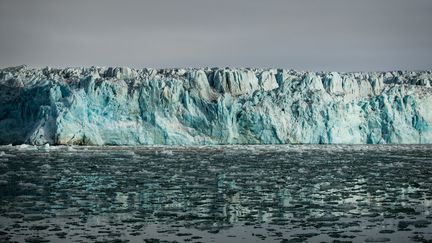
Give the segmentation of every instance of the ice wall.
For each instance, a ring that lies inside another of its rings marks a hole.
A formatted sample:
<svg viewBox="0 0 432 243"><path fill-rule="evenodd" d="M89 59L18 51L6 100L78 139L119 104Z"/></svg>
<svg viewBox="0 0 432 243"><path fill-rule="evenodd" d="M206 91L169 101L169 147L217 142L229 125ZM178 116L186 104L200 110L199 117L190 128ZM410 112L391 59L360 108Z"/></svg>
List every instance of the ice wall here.
<svg viewBox="0 0 432 243"><path fill-rule="evenodd" d="M99 67L55 69L50 68L34 69L22 66L0 69L0 144L46 144L131 145L150 144L202 145L207 144L341 143L345 144L384 143L432 143L432 102L432 71L408 72L331 73L268 69L166 69L103 68Z"/></svg>

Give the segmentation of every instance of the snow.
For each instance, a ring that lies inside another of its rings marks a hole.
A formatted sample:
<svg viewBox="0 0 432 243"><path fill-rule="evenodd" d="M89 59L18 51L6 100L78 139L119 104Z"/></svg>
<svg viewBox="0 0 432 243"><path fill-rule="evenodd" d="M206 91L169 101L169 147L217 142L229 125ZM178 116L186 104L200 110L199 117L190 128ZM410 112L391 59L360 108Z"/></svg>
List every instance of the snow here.
<svg viewBox="0 0 432 243"><path fill-rule="evenodd" d="M241 68L165 69L135 69L124 67L105 68L101 67L56 69L52 68L36 69L21 66L12 68L0 69L0 144L21 144L19 150L33 149L33 145L45 145L44 149L51 150L50 145L188 145L317 143L332 144L385 144L432 143L432 104L431 71L405 72L367 72L349 73L327 72L303 72L290 70Z"/></svg>

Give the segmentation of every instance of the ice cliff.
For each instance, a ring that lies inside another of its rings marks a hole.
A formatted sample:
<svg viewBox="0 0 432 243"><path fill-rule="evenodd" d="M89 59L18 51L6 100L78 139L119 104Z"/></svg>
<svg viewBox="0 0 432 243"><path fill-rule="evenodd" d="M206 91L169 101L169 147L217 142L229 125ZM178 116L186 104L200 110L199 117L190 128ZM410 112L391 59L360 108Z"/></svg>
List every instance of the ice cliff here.
<svg viewBox="0 0 432 243"><path fill-rule="evenodd" d="M0 144L77 144L102 145L174 144L179 145L225 144L335 143L351 144L380 143L432 143L432 71L406 72L372 72L364 73L308 72L274 69L186 69L159 69L103 68L99 67L55 69L50 68L36 69L20 66L0 70Z"/></svg>

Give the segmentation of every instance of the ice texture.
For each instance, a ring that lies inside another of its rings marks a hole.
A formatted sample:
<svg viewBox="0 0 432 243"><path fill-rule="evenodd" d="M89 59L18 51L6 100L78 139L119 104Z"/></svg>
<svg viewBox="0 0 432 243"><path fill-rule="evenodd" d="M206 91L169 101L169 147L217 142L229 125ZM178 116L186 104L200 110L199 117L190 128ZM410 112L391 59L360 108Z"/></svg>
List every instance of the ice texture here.
<svg viewBox="0 0 432 243"><path fill-rule="evenodd" d="M303 143L322 144L432 143L432 90L430 86L432 71L357 72L353 73L323 72L304 72L291 70L240 68L166 69L133 69L125 67L108 68L100 67L55 69L51 68L36 69L21 66L0 69L0 144L35 144L135 145L154 144L179 145L229 144L272 144Z"/></svg>

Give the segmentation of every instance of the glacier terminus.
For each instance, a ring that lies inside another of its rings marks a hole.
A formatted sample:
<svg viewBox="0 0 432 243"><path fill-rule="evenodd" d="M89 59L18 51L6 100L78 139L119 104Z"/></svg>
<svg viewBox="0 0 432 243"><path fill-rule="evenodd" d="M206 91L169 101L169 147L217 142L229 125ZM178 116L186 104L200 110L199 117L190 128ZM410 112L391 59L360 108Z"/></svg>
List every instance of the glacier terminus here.
<svg viewBox="0 0 432 243"><path fill-rule="evenodd" d="M100 67L55 69L46 67L41 69L20 66L0 69L0 144L112 145L200 145L223 144L295 144L299 143L322 144L413 144L432 143L432 71L353 72L349 73L327 72L312 72L277 69L231 68L173 69L135 69L124 67Z"/></svg>

